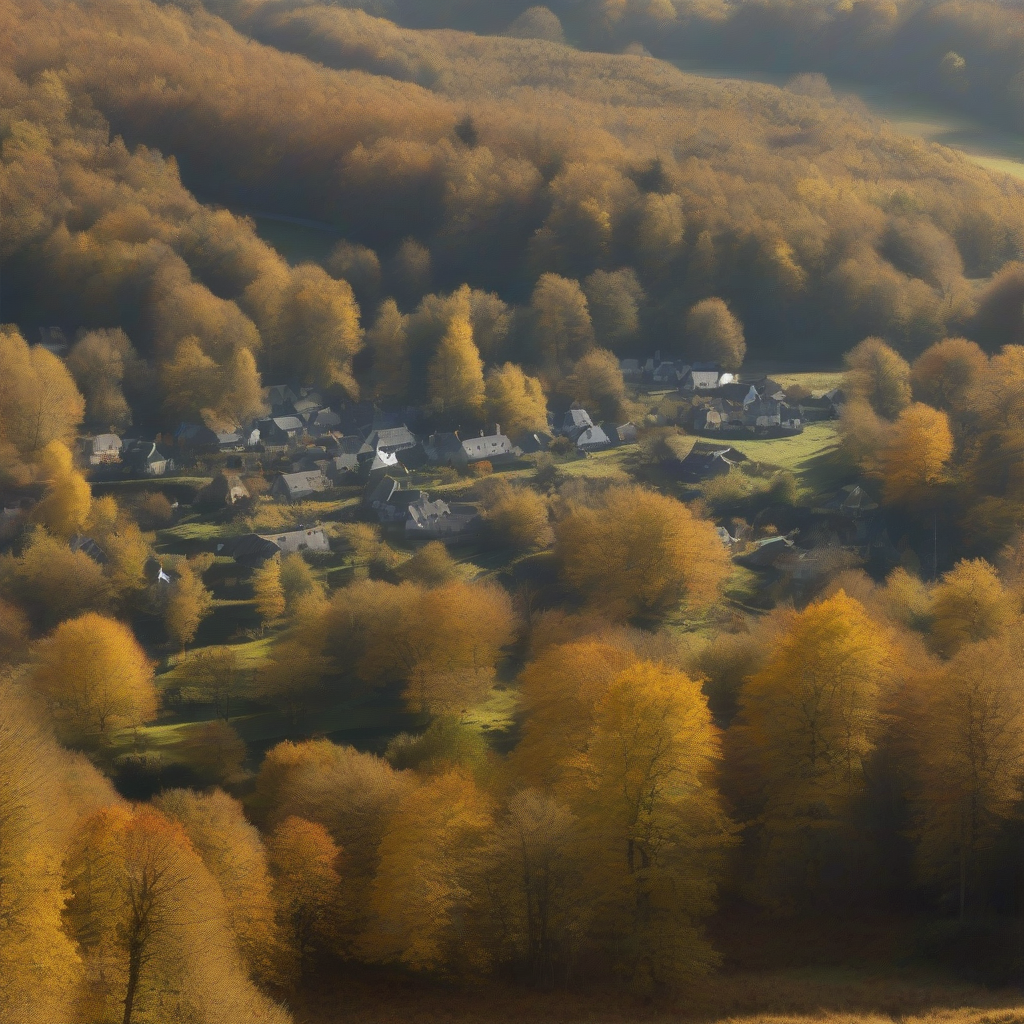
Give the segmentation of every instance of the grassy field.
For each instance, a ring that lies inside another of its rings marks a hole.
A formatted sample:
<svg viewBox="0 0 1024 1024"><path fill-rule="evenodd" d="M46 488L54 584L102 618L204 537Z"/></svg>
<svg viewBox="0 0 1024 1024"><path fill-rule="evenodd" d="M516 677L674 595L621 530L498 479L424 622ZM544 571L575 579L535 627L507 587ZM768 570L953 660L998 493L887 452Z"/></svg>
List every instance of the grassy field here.
<svg viewBox="0 0 1024 1024"><path fill-rule="evenodd" d="M846 471L836 458L839 440L838 424L834 421L809 424L799 436L787 438L734 440L727 443L754 461L794 472L802 490L809 494L817 494L835 487L841 483Z"/></svg>

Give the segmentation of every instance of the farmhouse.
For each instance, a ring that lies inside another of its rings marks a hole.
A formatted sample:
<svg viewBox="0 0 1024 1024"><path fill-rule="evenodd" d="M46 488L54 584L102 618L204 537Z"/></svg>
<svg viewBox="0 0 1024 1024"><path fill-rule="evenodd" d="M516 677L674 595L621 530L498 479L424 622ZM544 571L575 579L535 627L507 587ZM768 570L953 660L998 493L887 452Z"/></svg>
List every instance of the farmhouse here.
<svg viewBox="0 0 1024 1024"><path fill-rule="evenodd" d="M322 472L318 469L311 471L305 471L294 473L282 474L277 477L272 485L271 492L275 498L290 501L298 500L327 489L327 482Z"/></svg>

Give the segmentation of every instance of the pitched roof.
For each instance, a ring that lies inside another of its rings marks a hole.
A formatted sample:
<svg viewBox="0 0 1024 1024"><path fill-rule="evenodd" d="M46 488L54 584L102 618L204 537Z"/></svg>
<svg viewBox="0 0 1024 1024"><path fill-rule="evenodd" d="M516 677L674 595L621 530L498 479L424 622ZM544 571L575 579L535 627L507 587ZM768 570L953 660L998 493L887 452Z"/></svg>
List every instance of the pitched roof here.
<svg viewBox="0 0 1024 1024"><path fill-rule="evenodd" d="M513 453L513 446L509 438L502 434L489 435L469 438L462 442L463 451L469 460L483 460L495 456Z"/></svg>

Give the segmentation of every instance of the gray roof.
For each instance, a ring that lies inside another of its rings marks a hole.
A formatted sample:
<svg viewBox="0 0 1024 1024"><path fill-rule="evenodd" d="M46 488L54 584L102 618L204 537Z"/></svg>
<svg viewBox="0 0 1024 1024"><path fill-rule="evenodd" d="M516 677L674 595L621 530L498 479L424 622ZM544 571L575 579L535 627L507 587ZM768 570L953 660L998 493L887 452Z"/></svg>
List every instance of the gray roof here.
<svg viewBox="0 0 1024 1024"><path fill-rule="evenodd" d="M325 482L322 472L319 469L286 474L282 474L277 478L290 494L299 491L321 491L325 489Z"/></svg>
<svg viewBox="0 0 1024 1024"><path fill-rule="evenodd" d="M272 422L279 429L286 432L291 431L301 431L304 429L302 421L297 416L282 416L272 418Z"/></svg>
<svg viewBox="0 0 1024 1024"><path fill-rule="evenodd" d="M577 447L583 448L604 445L610 445L610 440L602 428L598 426L593 426L587 428L580 433L576 441Z"/></svg>
<svg viewBox="0 0 1024 1024"><path fill-rule="evenodd" d="M367 442L377 449L386 448L395 449L414 446L417 442L415 437L405 424L397 427L374 430L372 434L367 438Z"/></svg>
<svg viewBox="0 0 1024 1024"><path fill-rule="evenodd" d="M469 460L484 460L494 456L512 454L514 450L513 446L509 438L502 434L491 435L468 438L461 443L463 451Z"/></svg>

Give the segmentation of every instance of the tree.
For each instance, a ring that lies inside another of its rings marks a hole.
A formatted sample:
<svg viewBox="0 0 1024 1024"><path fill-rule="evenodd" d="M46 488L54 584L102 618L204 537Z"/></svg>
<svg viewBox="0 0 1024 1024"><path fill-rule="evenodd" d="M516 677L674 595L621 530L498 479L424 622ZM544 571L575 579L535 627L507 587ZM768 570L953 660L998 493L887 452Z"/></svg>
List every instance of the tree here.
<svg viewBox="0 0 1024 1024"><path fill-rule="evenodd" d="M240 803L219 789L204 793L178 789L163 792L155 801L158 810L181 825L192 845L217 882L227 903L230 926L251 974L257 981L276 982L279 976L280 940L267 853L259 833L246 819Z"/></svg>
<svg viewBox="0 0 1024 1024"><path fill-rule="evenodd" d="M585 888L596 905L594 927L615 964L642 992L704 974L717 960L700 932L700 921L714 909L716 863L731 834L714 781L720 742L699 685L680 672L640 660L617 675L596 704L592 733L574 779L568 779L570 802L582 822Z"/></svg>
<svg viewBox="0 0 1024 1024"><path fill-rule="evenodd" d="M203 584L201 574L187 561L183 561L177 567L178 579L173 583L171 592L167 599L164 615L165 626L169 637L182 651L193 640L201 622L212 610L213 600L212 595Z"/></svg>
<svg viewBox="0 0 1024 1024"><path fill-rule="evenodd" d="M269 861L274 883L274 895L296 960L295 975L299 985L305 980L312 958L328 950L332 946L335 919L341 896L341 880L336 867L341 852L322 825L290 815L275 828L268 841Z"/></svg>
<svg viewBox="0 0 1024 1024"><path fill-rule="evenodd" d="M39 458L40 469L47 481L46 491L33 510L33 517L54 536L67 538L81 531L89 515L92 501L90 485L74 467L70 451L60 441L52 441L41 451Z"/></svg>
<svg viewBox="0 0 1024 1024"><path fill-rule="evenodd" d="M248 752L245 742L226 719L216 719L211 721L196 723L182 733L177 749L185 765L193 771L198 781L204 785L230 785L245 781L247 777L244 767Z"/></svg>
<svg viewBox="0 0 1024 1024"><path fill-rule="evenodd" d="M762 793L757 814L760 832L757 896L768 903L784 904L793 899L814 900L822 884L822 874L828 862L842 863L842 843L851 839L852 811L865 786L865 769L878 733L880 700L890 658L890 644L860 604L842 592L809 607L792 618L787 629L774 641L764 667L746 681L740 696L740 713L733 737Z"/></svg>
<svg viewBox="0 0 1024 1024"><path fill-rule="evenodd" d="M578 282L552 273L544 273L538 280L531 297L529 315L537 362L543 367L547 379L556 379L594 345L594 335L587 300Z"/></svg>
<svg viewBox="0 0 1024 1024"><path fill-rule="evenodd" d="M116 729L141 724L155 717L158 701L153 681L152 666L129 628L118 621L93 613L86 614L62 623L47 637L38 643L34 652L31 684L47 705L59 734L66 743L108 743Z"/></svg>
<svg viewBox="0 0 1024 1024"><path fill-rule="evenodd" d="M5 326L0 329L0 447L10 446L16 457L32 463L40 451L53 441L71 444L76 426L81 422L85 409L85 403L63 361L40 346L29 347L16 328Z"/></svg>
<svg viewBox="0 0 1024 1024"><path fill-rule="evenodd" d="M600 419L620 419L625 415L626 405L625 383L618 360L613 353L605 349L592 349L576 362L569 375L559 388L571 399L587 409L591 414Z"/></svg>
<svg viewBox="0 0 1024 1024"><path fill-rule="evenodd" d="M188 862L189 842L182 828L151 808L114 806L98 811L85 822L70 855L68 873L74 889L68 911L80 941L120 982L124 993L122 1024L131 1024L140 986L147 984L162 942L185 926L180 916L188 902L188 889L193 882Z"/></svg>
<svg viewBox="0 0 1024 1024"><path fill-rule="evenodd" d="M414 238L405 238L388 266L388 277L394 288L394 292L404 304L405 308L411 308L419 298L430 291L432 272L432 263L430 250Z"/></svg>
<svg viewBox="0 0 1024 1024"><path fill-rule="evenodd" d="M701 301L691 308L687 315L685 324L688 349L693 359L714 362L731 371L737 371L742 365L746 352L746 345L742 325L721 298L709 298Z"/></svg>
<svg viewBox="0 0 1024 1024"><path fill-rule="evenodd" d="M35 726L8 683L0 683L0 1020L14 1024L45 1024L74 1018L76 993L83 974L80 954L63 926L62 913L67 896L59 870L68 828L72 826L76 811L67 798L67 786L62 777L62 751ZM76 763L75 767L85 775L88 771Z"/></svg>
<svg viewBox="0 0 1024 1024"><path fill-rule="evenodd" d="M48 628L65 619L86 611L103 611L110 603L110 584L101 566L83 551L72 551L66 543L51 537L41 526L32 532L20 557L0 555L0 590L23 609L36 626Z"/></svg>
<svg viewBox="0 0 1024 1024"><path fill-rule="evenodd" d="M639 310L646 297L634 271L629 267L612 272L597 270L584 281L583 285L598 342L608 348L620 347L635 341L640 329Z"/></svg>
<svg viewBox="0 0 1024 1024"><path fill-rule="evenodd" d="M1010 818L1021 796L1020 781L1024 758L1024 666L1019 651L1003 638L965 644L940 673L925 680L923 717L915 736L918 758L916 806L919 869L926 879L946 884L955 896L961 920L965 917L977 870L979 853L992 843L1001 825Z"/></svg>
<svg viewBox="0 0 1024 1024"><path fill-rule="evenodd" d="M281 586L287 611L292 613L299 602L311 595L321 595L323 589L302 554L298 552L293 552L281 558Z"/></svg>
<svg viewBox="0 0 1024 1024"><path fill-rule="evenodd" d="M431 541L419 548L408 561L401 566L399 571L401 579L427 587L438 587L459 579L461 575L459 564L450 554L444 543L440 541Z"/></svg>
<svg viewBox="0 0 1024 1024"><path fill-rule="evenodd" d="M136 367L138 356L124 331L119 329L86 332L76 343L68 354L67 365L86 400L85 419L101 429L122 428L132 423L132 414L123 390L126 375L139 374Z"/></svg>
<svg viewBox="0 0 1024 1024"><path fill-rule="evenodd" d="M30 624L27 615L17 606L0 599L0 666L8 666L17 663L28 655Z"/></svg>
<svg viewBox="0 0 1024 1024"><path fill-rule="evenodd" d="M556 526L556 548L563 580L591 604L617 619L648 619L658 617L678 606L681 600L697 608L712 605L729 570L729 561L710 522L697 518L686 506L672 498L635 486L609 487L599 508L576 507Z"/></svg>
<svg viewBox="0 0 1024 1024"><path fill-rule="evenodd" d="M271 621L280 617L285 612L285 599L281 581L281 560L275 556L255 571L252 576L253 588L257 612L264 621Z"/></svg>
<svg viewBox="0 0 1024 1024"><path fill-rule="evenodd" d="M485 391L482 360L473 342L472 329L468 319L459 318L452 321L428 369L427 382L430 409L434 414L455 422L463 417L478 421L483 413Z"/></svg>
<svg viewBox="0 0 1024 1024"><path fill-rule="evenodd" d="M364 955L377 962L398 962L418 972L480 973L488 966L488 953L481 936L479 920L482 914L482 878L487 862L487 847L493 826L491 802L466 773L455 769L424 781L397 805L380 844L380 861L370 891L371 927L359 942Z"/></svg>
<svg viewBox="0 0 1024 1024"><path fill-rule="evenodd" d="M380 305L375 322L366 335L366 345L372 357L370 376L370 392L375 399L396 402L400 402L408 397L411 372L407 331L407 316L401 313L393 299L387 299Z"/></svg>
<svg viewBox="0 0 1024 1024"><path fill-rule="evenodd" d="M914 399L962 419L969 409L973 391L988 367L988 358L976 343L963 338L947 338L924 351L914 362L911 372L911 382Z"/></svg>
<svg viewBox="0 0 1024 1024"><path fill-rule="evenodd" d="M183 699L213 704L218 715L227 721L231 718L231 702L241 683L242 675L234 649L229 646L203 647L184 656L176 667Z"/></svg>
<svg viewBox="0 0 1024 1024"><path fill-rule="evenodd" d="M911 507L923 505L941 481L953 452L954 442L947 415L926 405L915 403L904 408L884 432L876 450L864 452L862 463L870 476L881 481L884 503L892 505Z"/></svg>
<svg viewBox="0 0 1024 1024"><path fill-rule="evenodd" d="M516 437L528 432L547 430L547 403L542 384L537 378L527 376L521 368L512 363L507 363L499 367L493 367L488 371L485 382L485 418L498 424L507 435Z"/></svg>
<svg viewBox="0 0 1024 1024"><path fill-rule="evenodd" d="M850 397L866 400L879 416L893 421L910 403L912 398L910 366L901 356L877 337L868 337L845 355L846 373L844 379L844 388Z"/></svg>
<svg viewBox="0 0 1024 1024"><path fill-rule="evenodd" d="M936 650L948 657L966 645L995 637L1015 620L1011 597L1004 587L995 568L982 558L971 561L962 560L944 575L934 591L931 605L932 627L932 643Z"/></svg>
<svg viewBox="0 0 1024 1024"><path fill-rule="evenodd" d="M524 716L522 735L513 756L516 774L526 785L548 789L557 785L573 759L584 754L593 730L594 709L613 680L635 660L630 652L599 634L592 638L550 645L525 667L519 677L519 700Z"/></svg>
<svg viewBox="0 0 1024 1024"><path fill-rule="evenodd" d="M513 487L500 478L490 478L494 485L489 488L482 501L483 518L489 532L501 543L520 551L549 546L553 537L549 519L548 499L531 488L525 486Z"/></svg>
<svg viewBox="0 0 1024 1024"><path fill-rule="evenodd" d="M360 305L364 309L372 308L379 300L382 278L381 264L376 252L368 247L342 239L333 249L326 262L327 270L335 277L345 279L351 286Z"/></svg>

